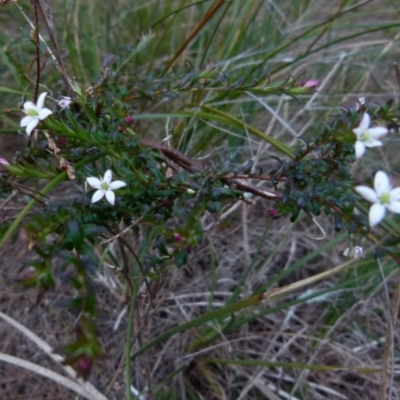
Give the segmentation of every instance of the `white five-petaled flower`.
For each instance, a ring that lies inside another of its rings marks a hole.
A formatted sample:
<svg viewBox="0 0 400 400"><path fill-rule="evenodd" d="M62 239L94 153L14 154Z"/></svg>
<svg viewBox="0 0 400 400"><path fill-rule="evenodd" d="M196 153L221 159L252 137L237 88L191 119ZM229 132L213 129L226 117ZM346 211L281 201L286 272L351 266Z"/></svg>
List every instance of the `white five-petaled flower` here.
<svg viewBox="0 0 400 400"><path fill-rule="evenodd" d="M109 203L114 206L115 200L115 195L113 191L121 188L126 186L125 182L117 180L118 181L111 182L112 178L112 170L107 170L104 175L104 177L99 179L95 177L89 177L86 179L89 185L98 190L93 194L91 202L94 203L102 199L104 195Z"/></svg>
<svg viewBox="0 0 400 400"><path fill-rule="evenodd" d="M378 140L388 133L388 130L384 127L370 127L371 119L368 113L364 113L364 114L358 127L353 129L357 139L355 144L355 148L356 158L359 158L363 156L367 147L373 147L382 146L382 141Z"/></svg>
<svg viewBox="0 0 400 400"><path fill-rule="evenodd" d="M72 101L70 97L64 96L62 96L60 100L57 101L57 103L62 109L69 108L70 105Z"/></svg>
<svg viewBox="0 0 400 400"><path fill-rule="evenodd" d="M382 171L378 171L375 176L374 181L374 189L364 186L358 186L354 188L363 198L374 204L370 207L369 214L369 222L371 227L373 227L380 223L384 217L386 212L386 208L390 211L396 213L400 213L400 187L393 189L390 183L388 175Z"/></svg>
<svg viewBox="0 0 400 400"><path fill-rule="evenodd" d="M26 132L29 137L38 124L40 120L43 120L53 113L52 111L44 107L44 103L47 93L42 93L39 97L36 104L31 101L25 102L23 106L24 111L27 115L21 120L20 127L26 127Z"/></svg>

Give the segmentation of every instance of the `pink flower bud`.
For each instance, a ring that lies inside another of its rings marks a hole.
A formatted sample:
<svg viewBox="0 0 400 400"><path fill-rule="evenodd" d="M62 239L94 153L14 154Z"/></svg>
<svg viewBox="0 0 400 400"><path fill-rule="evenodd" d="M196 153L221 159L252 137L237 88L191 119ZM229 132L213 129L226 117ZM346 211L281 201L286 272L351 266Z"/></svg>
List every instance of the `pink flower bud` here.
<svg viewBox="0 0 400 400"><path fill-rule="evenodd" d="M58 147L63 147L67 145L68 143L67 139L65 137L61 137L56 140L56 143Z"/></svg>
<svg viewBox="0 0 400 400"><path fill-rule="evenodd" d="M127 124L131 124L135 121L133 116L129 115L124 118L124 119Z"/></svg>
<svg viewBox="0 0 400 400"><path fill-rule="evenodd" d="M122 132L126 129L124 127L120 125L121 126L117 126L119 127L117 128L119 132Z"/></svg>
<svg viewBox="0 0 400 400"><path fill-rule="evenodd" d="M9 165L10 163L5 158L1 157L0 158L0 171L4 171L7 169L2 166L6 165Z"/></svg>
<svg viewBox="0 0 400 400"><path fill-rule="evenodd" d="M77 364L77 366L80 370L84 372L88 372L91 369L92 363L88 356L83 355L79 360Z"/></svg>
<svg viewBox="0 0 400 400"><path fill-rule="evenodd" d="M175 233L173 237L174 241L179 242L182 240L182 236L178 233Z"/></svg>
<svg viewBox="0 0 400 400"><path fill-rule="evenodd" d="M272 210L268 210L267 212L269 216L273 218L277 218L279 215L279 211L276 209L270 209Z"/></svg>
<svg viewBox="0 0 400 400"><path fill-rule="evenodd" d="M305 87L315 88L319 85L320 81L315 79L309 79L311 80L304 81L300 83L300 86Z"/></svg>

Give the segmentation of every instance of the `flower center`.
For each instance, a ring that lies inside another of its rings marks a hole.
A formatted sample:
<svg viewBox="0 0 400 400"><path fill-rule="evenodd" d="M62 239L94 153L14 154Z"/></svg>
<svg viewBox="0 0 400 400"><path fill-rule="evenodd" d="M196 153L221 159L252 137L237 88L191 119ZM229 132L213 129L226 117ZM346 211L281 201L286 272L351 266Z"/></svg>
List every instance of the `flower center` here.
<svg viewBox="0 0 400 400"><path fill-rule="evenodd" d="M27 111L26 110L26 114L29 116L33 117L37 117L39 114L35 109L31 108Z"/></svg>
<svg viewBox="0 0 400 400"><path fill-rule="evenodd" d="M360 138L361 138L362 143L363 142L369 142L371 140L371 136L369 132L366 131L362 133Z"/></svg>
<svg viewBox="0 0 400 400"><path fill-rule="evenodd" d="M102 190L106 190L106 192L109 188L109 184L106 182L102 182L101 185L100 184Z"/></svg>
<svg viewBox="0 0 400 400"><path fill-rule="evenodd" d="M386 204L390 203L391 197L390 193L384 193L380 195L379 199L381 203L382 204Z"/></svg>

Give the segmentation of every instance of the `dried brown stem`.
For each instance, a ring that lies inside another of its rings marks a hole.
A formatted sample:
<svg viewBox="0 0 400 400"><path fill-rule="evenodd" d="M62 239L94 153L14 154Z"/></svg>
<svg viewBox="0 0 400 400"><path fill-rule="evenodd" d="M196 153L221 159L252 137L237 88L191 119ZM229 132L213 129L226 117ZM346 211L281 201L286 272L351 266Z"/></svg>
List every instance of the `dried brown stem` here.
<svg viewBox="0 0 400 400"><path fill-rule="evenodd" d="M217 0L210 8L200 21L193 30L175 54L174 56L169 62L167 66L166 71L171 67L178 58L181 55L188 45L201 30L218 10L225 2L227 0Z"/></svg>
<svg viewBox="0 0 400 400"><path fill-rule="evenodd" d="M207 169L206 164L190 158L181 152L167 145L143 139L139 141L140 145L147 148L158 149L166 157L171 160L184 169L190 172L205 170ZM220 178L221 181L229 186L244 192L251 193L257 196L265 198L269 200L274 200L281 199L281 196L273 192L268 191L268 192L248 184L243 181L244 175L241 175L241 179L238 179L231 174L229 174ZM255 177L249 176L246 178L252 179Z"/></svg>

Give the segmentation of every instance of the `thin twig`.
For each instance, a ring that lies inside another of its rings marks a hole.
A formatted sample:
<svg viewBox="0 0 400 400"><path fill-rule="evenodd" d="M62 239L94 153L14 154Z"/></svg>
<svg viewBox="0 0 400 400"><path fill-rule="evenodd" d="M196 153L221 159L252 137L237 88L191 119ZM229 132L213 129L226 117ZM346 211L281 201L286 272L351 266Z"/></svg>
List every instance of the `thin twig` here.
<svg viewBox="0 0 400 400"><path fill-rule="evenodd" d="M117 234L108 239L103 240L100 244L101 245L111 242L112 242L130 230L139 223L142 222L143 218L144 217L141 217L134 222L128 227L123 230Z"/></svg>
<svg viewBox="0 0 400 400"><path fill-rule="evenodd" d="M11 201L13 197L17 194L17 191L15 190L13 190L11 194L0 204L0 210L6 208L4 208L7 203Z"/></svg>
<svg viewBox="0 0 400 400"><path fill-rule="evenodd" d="M53 51L57 61L56 65L63 80L67 91L69 96L72 97L74 92L71 80L68 76L58 44L56 37L51 9L50 10L49 0L37 0L39 7L41 13L51 42L53 47Z"/></svg>

